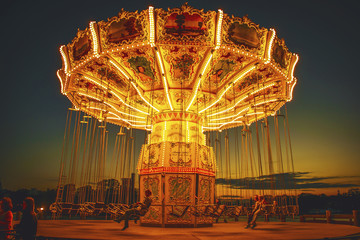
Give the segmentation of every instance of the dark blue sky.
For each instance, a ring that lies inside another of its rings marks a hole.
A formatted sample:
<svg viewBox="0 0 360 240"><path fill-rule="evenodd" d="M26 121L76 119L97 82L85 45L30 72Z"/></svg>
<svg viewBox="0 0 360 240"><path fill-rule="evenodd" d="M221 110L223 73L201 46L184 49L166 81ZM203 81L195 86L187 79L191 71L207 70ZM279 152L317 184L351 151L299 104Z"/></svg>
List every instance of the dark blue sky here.
<svg viewBox="0 0 360 240"><path fill-rule="evenodd" d="M360 166L359 148L360 144L360 131L359 58L360 50L359 43L360 35L359 28L360 18L358 1L327 1L323 0L309 1L189 1L189 5L204 10L216 10L220 8L227 14L241 17L247 14L251 20L263 27L275 29L278 36L285 39L286 44L290 51L299 54L300 58L295 74L299 81L294 92L294 100L288 106L296 169L316 176L327 177L337 176L337 182L359 184ZM5 188L15 189L25 187L55 187L58 173L62 140L67 109L71 104L60 92L60 86L55 71L62 67L59 50L60 45L69 43L75 36L78 28L85 29L91 20L100 21L116 15L123 8L128 11L143 10L152 5L156 8L180 7L184 2L180 1L8 1L1 7L1 64L2 101L0 151L0 180Z"/></svg>

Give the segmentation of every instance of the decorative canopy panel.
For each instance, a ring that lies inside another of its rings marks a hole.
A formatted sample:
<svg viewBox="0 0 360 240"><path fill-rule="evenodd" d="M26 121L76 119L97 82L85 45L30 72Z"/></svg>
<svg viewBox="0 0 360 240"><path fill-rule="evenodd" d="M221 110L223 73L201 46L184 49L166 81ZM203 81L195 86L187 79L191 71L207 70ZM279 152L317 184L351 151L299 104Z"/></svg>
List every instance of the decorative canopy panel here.
<svg viewBox="0 0 360 240"><path fill-rule="evenodd" d="M63 64L57 74L61 83L61 92L68 97L75 107L99 119L127 127L148 130L152 129L152 121L160 114L171 112L197 114L202 120L203 131L219 130L251 123L274 113L286 102L292 100L292 92L297 80L293 75L298 56L289 52L282 39L277 38L274 30L260 27L245 16L241 18L227 15L220 10L206 12L185 5L179 8L165 10L150 8L141 12L129 12L122 10L117 16L101 22L90 22L89 28L79 31L71 43L60 48Z"/></svg>

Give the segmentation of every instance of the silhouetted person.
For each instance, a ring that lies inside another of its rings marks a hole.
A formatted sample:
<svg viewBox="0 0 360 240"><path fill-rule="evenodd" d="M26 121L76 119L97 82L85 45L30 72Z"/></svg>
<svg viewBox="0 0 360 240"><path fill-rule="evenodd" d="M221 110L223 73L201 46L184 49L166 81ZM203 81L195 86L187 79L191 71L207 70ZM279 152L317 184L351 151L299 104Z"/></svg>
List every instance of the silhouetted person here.
<svg viewBox="0 0 360 240"><path fill-rule="evenodd" d="M144 216L148 210L152 202L152 201L151 197L152 193L150 190L146 190L145 193L145 198L143 202L141 203L137 203L129 209L125 211L125 213L117 219L113 221L115 221L119 223L123 220L125 220L125 222L124 226L122 230L124 230L128 228L129 226L129 220L131 216L135 216L135 222L136 222L139 216Z"/></svg>
<svg viewBox="0 0 360 240"><path fill-rule="evenodd" d="M256 222L257 218L261 211L263 211L263 207L266 203L264 198L263 196L259 196L255 195L254 198L254 199L256 202L251 214L248 217L248 223L246 227L247 228L251 227L252 228L256 227Z"/></svg>
<svg viewBox="0 0 360 240"><path fill-rule="evenodd" d="M30 197L28 197L24 199L23 204L23 212L22 217L19 224L14 227L19 235L21 236L23 240L35 240L36 236L37 228L37 219L35 211L34 212L35 206L34 199Z"/></svg>
<svg viewBox="0 0 360 240"><path fill-rule="evenodd" d="M10 231L12 227L13 215L11 209L12 211L13 205L11 199L7 197L5 197L1 199L0 204L0 240L7 239L9 238L8 231Z"/></svg>

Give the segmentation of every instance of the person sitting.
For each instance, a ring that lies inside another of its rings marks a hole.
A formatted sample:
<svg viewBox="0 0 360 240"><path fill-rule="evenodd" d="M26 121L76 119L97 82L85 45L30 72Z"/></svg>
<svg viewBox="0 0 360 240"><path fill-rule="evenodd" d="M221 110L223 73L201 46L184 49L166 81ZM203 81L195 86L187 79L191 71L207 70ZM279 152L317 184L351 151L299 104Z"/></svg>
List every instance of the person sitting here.
<svg viewBox="0 0 360 240"><path fill-rule="evenodd" d="M9 239L9 235L8 235L12 227L13 216L12 211L11 211L13 207L11 199L7 197L4 197L0 202L0 240L7 239Z"/></svg>
<svg viewBox="0 0 360 240"><path fill-rule="evenodd" d="M248 223L246 227L244 228L249 228L251 225L251 228L255 228L257 224L256 223L257 218L259 214L263 211L263 207L266 203L265 199L263 196L259 196L255 195L254 197L255 203L254 209L253 209L251 214L248 217Z"/></svg>
<svg viewBox="0 0 360 240"><path fill-rule="evenodd" d="M129 223L130 217L134 216L135 218L135 224L138 218L139 220L139 216L144 216L147 212L152 202L152 201L151 197L152 193L150 190L146 190L145 193L145 198L143 202L134 204L130 209L126 210L124 214L123 214L118 218L113 221L115 221L119 223L123 220L125 220L125 222L124 226L122 230L124 230L128 228L129 227Z"/></svg>
<svg viewBox="0 0 360 240"><path fill-rule="evenodd" d="M23 240L35 240L37 231L37 219L35 211L34 212L35 206L34 200L32 197L28 197L24 199L23 204L23 212L22 217L19 224L15 225L15 227L14 227L19 235L21 236Z"/></svg>

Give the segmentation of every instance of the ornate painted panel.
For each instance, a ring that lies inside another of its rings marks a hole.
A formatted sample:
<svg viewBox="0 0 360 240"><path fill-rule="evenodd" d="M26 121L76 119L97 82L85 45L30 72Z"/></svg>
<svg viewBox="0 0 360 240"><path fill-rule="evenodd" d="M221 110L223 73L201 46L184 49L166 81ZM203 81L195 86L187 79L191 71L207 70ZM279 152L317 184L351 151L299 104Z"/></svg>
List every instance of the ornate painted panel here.
<svg viewBox="0 0 360 240"><path fill-rule="evenodd" d="M184 42L188 41L195 42L206 45L210 41L214 38L215 26L215 12L203 12L203 10L199 10L191 7L186 4L179 8L170 9L166 12L160 9L157 9L157 19L158 25L157 34L159 43L172 42Z"/></svg>

